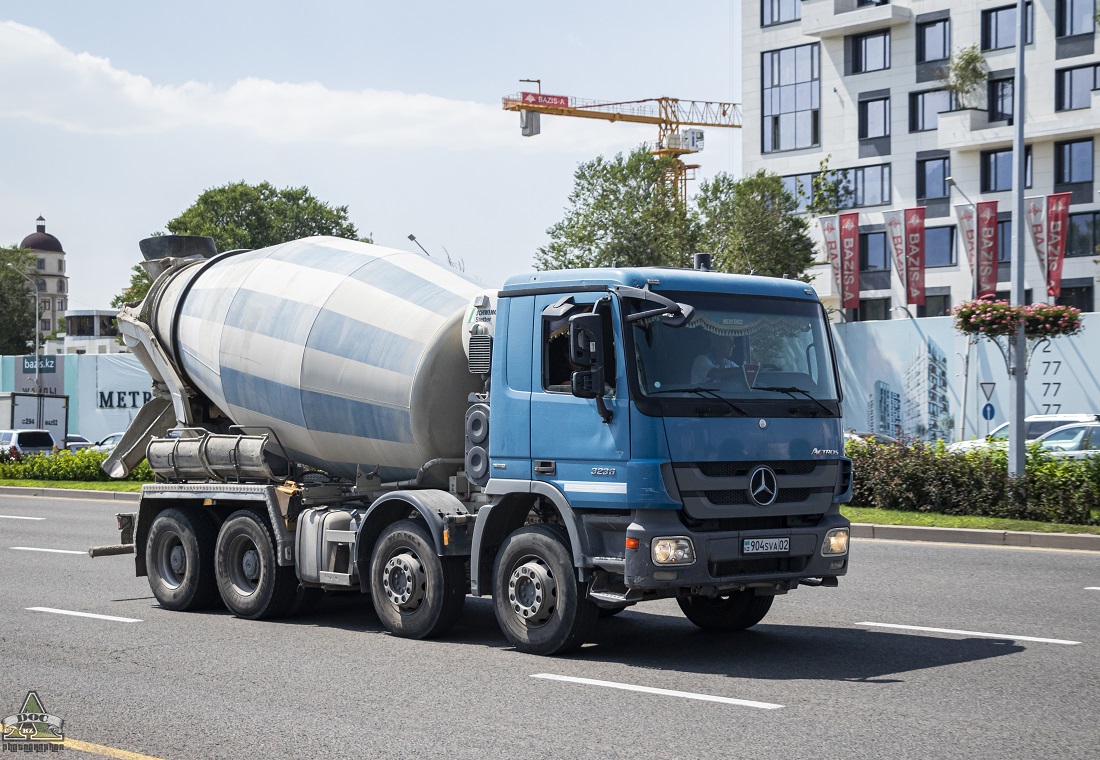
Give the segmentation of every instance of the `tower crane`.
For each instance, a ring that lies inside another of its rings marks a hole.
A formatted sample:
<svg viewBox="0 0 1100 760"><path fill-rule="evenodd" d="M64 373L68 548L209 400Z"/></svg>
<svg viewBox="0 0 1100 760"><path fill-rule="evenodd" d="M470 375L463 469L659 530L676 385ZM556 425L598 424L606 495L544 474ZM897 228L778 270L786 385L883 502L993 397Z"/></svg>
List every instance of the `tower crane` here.
<svg viewBox="0 0 1100 760"><path fill-rule="evenodd" d="M699 152L703 147L703 131L699 129L684 129L680 127L705 127L742 128L740 105L732 103L688 100L665 97L620 102L589 100L574 97L542 94L540 80L520 80L539 83L539 92L521 92L503 97L503 110L521 112L521 134L529 137L540 133L540 114L653 124L659 128L657 147L651 152L656 156L670 156L673 160L669 178L684 203L687 198L687 181L693 178L699 164L686 164L680 157Z"/></svg>

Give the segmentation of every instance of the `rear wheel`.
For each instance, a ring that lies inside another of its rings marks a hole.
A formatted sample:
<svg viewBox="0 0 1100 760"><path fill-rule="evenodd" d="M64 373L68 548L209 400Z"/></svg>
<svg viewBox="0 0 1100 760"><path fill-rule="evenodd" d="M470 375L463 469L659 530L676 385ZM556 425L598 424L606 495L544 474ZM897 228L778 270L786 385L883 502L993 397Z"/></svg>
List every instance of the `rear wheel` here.
<svg viewBox="0 0 1100 760"><path fill-rule="evenodd" d="M215 538L213 528L203 515L189 511L172 508L160 512L151 525L146 545L146 565L150 587L159 604L166 609L188 611L211 607L217 600L217 590L214 569Z"/></svg>
<svg viewBox="0 0 1100 760"><path fill-rule="evenodd" d="M749 591L736 591L726 596L713 597L697 596L688 596L678 597L677 601L682 611L689 620L701 629L724 632L743 630L756 625L765 617L772 604L774 596L758 596Z"/></svg>
<svg viewBox="0 0 1100 760"><path fill-rule="evenodd" d="M255 619L277 617L288 613L294 605L299 589L299 583L293 567L278 565L276 558L276 544L270 528L262 516L250 510L240 510L230 515L223 524L218 536L215 554L215 565L218 588L227 607L240 618Z"/></svg>
<svg viewBox="0 0 1100 760"><path fill-rule="evenodd" d="M403 520L389 526L378 540L372 555L370 574L372 602L383 625L393 634L407 638L420 639L438 636L448 631L460 618L466 595L464 560L456 557L440 557L428 532L422 525L411 520Z"/></svg>
<svg viewBox="0 0 1100 760"><path fill-rule="evenodd" d="M520 651L543 655L559 654L578 648L585 643L599 615L599 609L587 598L587 584L578 582L573 566L571 553L561 532L547 525L533 525L517 530L508 537L499 550L494 571L494 604L497 620L506 637Z"/></svg>

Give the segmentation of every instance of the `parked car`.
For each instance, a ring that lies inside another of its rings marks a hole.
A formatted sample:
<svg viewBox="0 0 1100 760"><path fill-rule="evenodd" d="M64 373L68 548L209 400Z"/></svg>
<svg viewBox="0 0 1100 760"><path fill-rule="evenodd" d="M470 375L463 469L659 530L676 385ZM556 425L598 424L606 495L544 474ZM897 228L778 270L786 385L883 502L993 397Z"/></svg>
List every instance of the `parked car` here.
<svg viewBox="0 0 1100 760"><path fill-rule="evenodd" d="M66 448L72 451L90 447L94 445L92 441L78 434L68 434L66 437Z"/></svg>
<svg viewBox="0 0 1100 760"><path fill-rule="evenodd" d="M1100 422L1090 422L1062 426L1046 433L1038 438L1036 442L1054 456L1062 458L1084 459L1088 457L1100 455Z"/></svg>
<svg viewBox="0 0 1100 760"><path fill-rule="evenodd" d="M1100 421L1100 415L1094 414L1041 414L1025 416L1025 440L1029 443L1033 442L1044 434L1062 426L1072 423L1083 423ZM972 450L989 446L1007 446L1010 422L1005 422L992 430L987 437L953 443L946 448L950 451L958 452Z"/></svg>
<svg viewBox="0 0 1100 760"><path fill-rule="evenodd" d="M896 444L900 441L895 437L885 434L867 431L861 432L853 430L848 430L844 435L846 441L861 442L867 442L881 444Z"/></svg>
<svg viewBox="0 0 1100 760"><path fill-rule="evenodd" d="M0 450L10 451L17 457L41 453L52 453L56 448L56 444L50 432L46 430L32 429L25 429L21 430L0 430Z"/></svg>
<svg viewBox="0 0 1100 760"><path fill-rule="evenodd" d="M109 435L96 443L95 445L91 446L92 450L109 452L120 442L124 434L123 432L117 432Z"/></svg>

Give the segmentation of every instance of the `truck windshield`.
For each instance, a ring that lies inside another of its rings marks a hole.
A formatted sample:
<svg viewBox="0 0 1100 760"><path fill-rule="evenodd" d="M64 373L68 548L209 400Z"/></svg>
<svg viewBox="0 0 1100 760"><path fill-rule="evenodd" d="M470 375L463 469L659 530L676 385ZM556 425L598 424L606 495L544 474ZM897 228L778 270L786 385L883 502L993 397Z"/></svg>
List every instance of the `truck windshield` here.
<svg viewBox="0 0 1100 760"><path fill-rule="evenodd" d="M638 388L643 396L668 399L689 398L698 401L702 395L737 401L762 401L837 402L839 398L825 316L819 302L749 296L665 291L666 296L696 309L685 326L675 327L656 315L631 323Z"/></svg>

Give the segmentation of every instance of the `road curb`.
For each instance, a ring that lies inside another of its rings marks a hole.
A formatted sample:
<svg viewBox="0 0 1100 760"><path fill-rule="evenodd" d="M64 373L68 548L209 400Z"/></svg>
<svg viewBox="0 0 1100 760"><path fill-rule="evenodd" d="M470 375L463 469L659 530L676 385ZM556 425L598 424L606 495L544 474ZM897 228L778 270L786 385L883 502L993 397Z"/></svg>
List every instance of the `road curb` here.
<svg viewBox="0 0 1100 760"><path fill-rule="evenodd" d="M1090 534L1077 534L929 527L901 526L857 523L852 523L852 538L865 538L895 540L923 541L1001 546L1100 551L1100 535Z"/></svg>
<svg viewBox="0 0 1100 760"><path fill-rule="evenodd" d="M62 497L67 496L73 498L130 502L137 502L140 498L140 493L136 492L102 491L75 489L28 487L0 486L0 494L16 495L21 496Z"/></svg>

